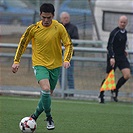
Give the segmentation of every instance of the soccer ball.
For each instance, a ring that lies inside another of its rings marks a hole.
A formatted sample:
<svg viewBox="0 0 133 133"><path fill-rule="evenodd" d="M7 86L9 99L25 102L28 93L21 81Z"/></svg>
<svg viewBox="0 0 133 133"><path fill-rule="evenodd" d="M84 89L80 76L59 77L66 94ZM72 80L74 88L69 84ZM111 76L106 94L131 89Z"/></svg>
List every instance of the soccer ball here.
<svg viewBox="0 0 133 133"><path fill-rule="evenodd" d="M20 130L24 133L34 133L37 127L37 125L34 119L30 117L25 117L20 121L19 126Z"/></svg>

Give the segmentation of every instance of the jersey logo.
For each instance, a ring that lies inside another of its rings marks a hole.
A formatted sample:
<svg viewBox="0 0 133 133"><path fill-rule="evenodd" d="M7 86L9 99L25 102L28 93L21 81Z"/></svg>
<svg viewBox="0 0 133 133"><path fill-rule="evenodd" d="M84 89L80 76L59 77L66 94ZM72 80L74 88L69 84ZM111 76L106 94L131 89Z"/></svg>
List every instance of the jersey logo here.
<svg viewBox="0 0 133 133"><path fill-rule="evenodd" d="M57 30L57 26L55 26L55 30Z"/></svg>

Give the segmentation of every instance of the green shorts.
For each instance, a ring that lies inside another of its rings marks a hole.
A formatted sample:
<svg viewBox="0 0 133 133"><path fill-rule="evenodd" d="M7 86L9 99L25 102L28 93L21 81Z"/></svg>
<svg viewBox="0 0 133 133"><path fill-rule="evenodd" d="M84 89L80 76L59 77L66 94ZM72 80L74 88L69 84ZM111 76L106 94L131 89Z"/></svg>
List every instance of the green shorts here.
<svg viewBox="0 0 133 133"><path fill-rule="evenodd" d="M46 67L42 66L35 66L33 67L35 76L38 82L43 79L48 79L50 83L50 89L53 90L54 90L58 80L60 73L60 67L53 69L47 69Z"/></svg>

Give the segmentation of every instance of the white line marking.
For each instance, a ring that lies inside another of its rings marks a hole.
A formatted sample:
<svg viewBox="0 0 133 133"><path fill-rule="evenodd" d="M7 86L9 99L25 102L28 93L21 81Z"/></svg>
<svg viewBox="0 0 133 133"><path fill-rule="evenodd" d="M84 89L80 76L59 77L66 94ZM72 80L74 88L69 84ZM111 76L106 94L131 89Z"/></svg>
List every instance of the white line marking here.
<svg viewBox="0 0 133 133"><path fill-rule="evenodd" d="M101 104L97 103L99 102L84 101L74 100L76 101L72 100L74 101L70 100L66 100L62 99L64 100L52 99L52 102L58 103L73 104L84 104L93 105L97 105L101 106ZM30 101L37 101L40 99L38 98L39 99L35 98L31 98L19 97L21 98L17 97L2 97L4 96L0 97L0 99L10 99L11 101L11 99L15 100ZM120 106L132 108L133 106L132 104L127 104L123 103L125 104L119 103L115 103L113 104L112 105L112 106ZM106 105L111 105L111 104L110 103L106 103L105 105L102 104L103 107L104 105L106 108Z"/></svg>

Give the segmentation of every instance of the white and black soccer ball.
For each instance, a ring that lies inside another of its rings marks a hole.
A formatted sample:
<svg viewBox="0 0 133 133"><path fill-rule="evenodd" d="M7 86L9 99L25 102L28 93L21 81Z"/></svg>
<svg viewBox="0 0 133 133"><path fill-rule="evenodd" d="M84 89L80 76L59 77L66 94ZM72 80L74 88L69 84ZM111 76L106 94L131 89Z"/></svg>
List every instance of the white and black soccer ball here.
<svg viewBox="0 0 133 133"><path fill-rule="evenodd" d="M25 117L20 121L19 126L20 130L24 133L34 133L37 127L37 125L34 119L30 117Z"/></svg>

